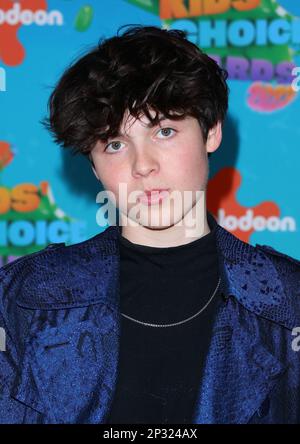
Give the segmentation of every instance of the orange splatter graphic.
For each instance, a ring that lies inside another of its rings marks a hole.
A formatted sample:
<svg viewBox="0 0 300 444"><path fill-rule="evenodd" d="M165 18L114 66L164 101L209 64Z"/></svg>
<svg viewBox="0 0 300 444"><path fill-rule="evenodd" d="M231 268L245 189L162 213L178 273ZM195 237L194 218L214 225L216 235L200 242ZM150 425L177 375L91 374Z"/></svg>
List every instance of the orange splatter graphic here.
<svg viewBox="0 0 300 444"><path fill-rule="evenodd" d="M10 163L13 159L13 153L11 150L10 144L6 142L0 141L0 171Z"/></svg>
<svg viewBox="0 0 300 444"><path fill-rule="evenodd" d="M40 182L40 188L42 195L47 195L48 191L49 185L48 181L44 181Z"/></svg>
<svg viewBox="0 0 300 444"><path fill-rule="evenodd" d="M272 216L280 217L280 208L273 202L264 202L252 207L247 207L240 205L236 198L237 193L242 181L241 174L234 167L226 167L221 170L209 181L207 189L207 209L217 218L219 208L222 208L226 215L233 215L238 218L244 216L247 210L251 209L253 212L253 217L260 216L268 218ZM255 231L253 227L246 231L236 229L233 234L245 242L249 242L251 234Z"/></svg>
<svg viewBox="0 0 300 444"><path fill-rule="evenodd" d="M15 66L21 64L25 56L25 50L23 46L19 40L17 34L19 29L22 25L20 24L12 25L5 23L0 25L0 58L3 62L5 64L9 66ZM47 1L43 0L22 0L21 5L22 10L26 9L35 12L39 10L47 10ZM0 0L0 9L4 11L10 10L14 3L10 0Z"/></svg>

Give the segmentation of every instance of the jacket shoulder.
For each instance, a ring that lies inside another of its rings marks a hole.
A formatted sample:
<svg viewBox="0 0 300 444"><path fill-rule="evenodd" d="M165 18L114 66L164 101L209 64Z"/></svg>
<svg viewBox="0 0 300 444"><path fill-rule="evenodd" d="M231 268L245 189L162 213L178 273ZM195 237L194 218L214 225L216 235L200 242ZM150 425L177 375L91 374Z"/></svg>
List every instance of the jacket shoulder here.
<svg viewBox="0 0 300 444"><path fill-rule="evenodd" d="M293 265L299 268L300 268L300 260L299 260L276 249L268 245L264 245L256 244L255 247L260 250L267 254L273 261L277 261L279 263L285 263Z"/></svg>
<svg viewBox="0 0 300 444"><path fill-rule="evenodd" d="M51 244L50 244L44 248L36 252L26 254L13 261L6 264L1 267L0 268L0 276L2 279L5 275L9 274L20 267L21 267L26 264L32 262L36 260L41 259L45 256L45 251L47 254L51 251L57 250L58 248L65 247L65 243L53 243Z"/></svg>
<svg viewBox="0 0 300 444"><path fill-rule="evenodd" d="M92 251L96 249L105 253L111 253L105 241L107 237L105 231L86 240L71 245L67 245L63 242L59 243L52 243L40 250L36 252L24 255L21 257L5 265L0 268L0 275L13 273L18 270L18 271L24 268L28 271L33 270L37 271L38 268L43 268L43 266L48 266L49 262L55 267L56 263L60 263L61 261L70 260L78 254L79 255Z"/></svg>
<svg viewBox="0 0 300 444"><path fill-rule="evenodd" d="M104 288L109 282L111 275L110 271L115 273L115 251L117 247L115 242L109 238L105 232L101 233L85 241L67 246L63 243L52 244L37 252L26 255L6 265L0 269L0 282L1 292L6 294L5 300L16 300L16 304L24 308L43 309L53 309L79 306L96 303L103 298ZM96 278L100 283L98 287L92 285Z"/></svg>
<svg viewBox="0 0 300 444"><path fill-rule="evenodd" d="M300 261L267 245L256 245L256 247L266 255L271 261L276 270L278 276L283 285L287 298L292 301L294 313L300 321Z"/></svg>
<svg viewBox="0 0 300 444"><path fill-rule="evenodd" d="M51 244L37 252L32 253L25 255L1 267L0 268L0 314L2 318L6 318L8 312L11 312L13 307L17 300L18 296L31 280L33 276L41 276L40 271L50 253L53 256L55 250L65 246L61 243L57 244Z"/></svg>

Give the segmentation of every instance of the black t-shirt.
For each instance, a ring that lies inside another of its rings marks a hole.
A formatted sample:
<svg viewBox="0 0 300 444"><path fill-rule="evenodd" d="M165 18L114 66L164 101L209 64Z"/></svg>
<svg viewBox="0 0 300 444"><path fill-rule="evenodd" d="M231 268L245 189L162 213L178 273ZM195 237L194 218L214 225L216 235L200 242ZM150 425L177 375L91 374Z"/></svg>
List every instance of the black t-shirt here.
<svg viewBox="0 0 300 444"><path fill-rule="evenodd" d="M214 316L222 299L217 291L215 296L198 316L178 326L166 327L152 327L141 325L121 316L120 353L116 389L107 423L113 424L138 423L151 424L175 424L192 423L195 404L201 382L204 360L207 355ZM143 322L162 324L174 323L188 318L198 312L211 298L219 280L215 228L209 227L212 231L201 238L184 245L166 248L152 247L135 244L120 235L119 239L120 249L120 312Z"/></svg>

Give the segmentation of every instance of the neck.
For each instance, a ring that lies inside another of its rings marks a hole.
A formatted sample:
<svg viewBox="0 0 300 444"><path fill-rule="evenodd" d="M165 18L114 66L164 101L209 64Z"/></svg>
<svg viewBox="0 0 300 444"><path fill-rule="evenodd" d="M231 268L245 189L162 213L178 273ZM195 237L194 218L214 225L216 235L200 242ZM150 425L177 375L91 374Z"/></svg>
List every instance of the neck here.
<svg viewBox="0 0 300 444"><path fill-rule="evenodd" d="M136 244L154 247L159 247L163 248L168 247L172 247L187 244L196 240L208 234L210 230L207 220L206 201L204 198L204 202L196 202L193 206L190 211L186 213L182 219L176 224L166 227L157 227L153 228L141 225L131 226L126 215L121 214L121 236Z"/></svg>

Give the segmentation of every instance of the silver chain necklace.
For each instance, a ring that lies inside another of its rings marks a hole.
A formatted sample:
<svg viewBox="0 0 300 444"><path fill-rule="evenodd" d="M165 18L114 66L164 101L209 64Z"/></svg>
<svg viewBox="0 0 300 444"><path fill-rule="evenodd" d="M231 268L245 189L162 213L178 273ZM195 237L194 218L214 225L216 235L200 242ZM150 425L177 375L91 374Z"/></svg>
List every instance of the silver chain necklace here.
<svg viewBox="0 0 300 444"><path fill-rule="evenodd" d="M154 327L171 327L179 325L187 322L193 319L205 310L214 297L217 292L220 285L221 279L220 277L217 284L217 285L212 295L206 304L195 314L188 318L178 322L169 324L162 324L148 323L140 321L129 316L123 313L121 313L122 316L132 321L145 326Z"/></svg>

